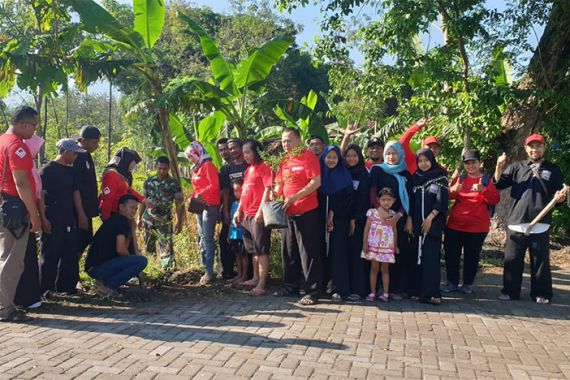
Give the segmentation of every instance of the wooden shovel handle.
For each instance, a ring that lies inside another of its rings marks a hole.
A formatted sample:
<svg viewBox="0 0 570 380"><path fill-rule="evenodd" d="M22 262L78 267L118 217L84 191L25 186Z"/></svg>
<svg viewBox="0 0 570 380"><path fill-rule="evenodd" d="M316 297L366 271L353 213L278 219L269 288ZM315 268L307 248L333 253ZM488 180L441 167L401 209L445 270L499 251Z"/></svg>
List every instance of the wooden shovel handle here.
<svg viewBox="0 0 570 380"><path fill-rule="evenodd" d="M531 234L530 233L535 225L541 221L556 204L557 202L555 197L553 197L553 198L546 206L532 221L527 228L525 232L526 237L527 236ZM569 188L566 184L564 184L562 189L560 190L567 192Z"/></svg>

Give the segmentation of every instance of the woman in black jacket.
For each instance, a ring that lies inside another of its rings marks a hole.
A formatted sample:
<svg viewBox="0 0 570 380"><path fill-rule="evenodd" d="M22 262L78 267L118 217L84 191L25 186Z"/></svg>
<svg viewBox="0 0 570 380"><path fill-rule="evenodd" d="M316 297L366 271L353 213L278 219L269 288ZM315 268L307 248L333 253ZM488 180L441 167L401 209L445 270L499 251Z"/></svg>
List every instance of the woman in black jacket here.
<svg viewBox="0 0 570 380"><path fill-rule="evenodd" d="M424 148L418 151L416 156L417 164L417 169L412 178L413 186L410 213L413 224L413 256L416 262L411 272L412 285L410 292L410 297L419 297L420 302L429 303L437 305L441 304L440 285L440 257L442 234L445 227L445 215L448 208L448 182L444 172L437 163L435 157L430 149Z"/></svg>
<svg viewBox="0 0 570 380"><path fill-rule="evenodd" d="M353 187L356 193L349 229L349 251L350 295L348 299L353 301L358 300L364 297L368 294L369 283L368 278L370 267L369 262L361 258L364 227L366 223L366 213L370 206L369 198L370 186L370 178L369 173L365 166L365 161L360 147L355 144L351 144L346 147L343 155L352 178Z"/></svg>
<svg viewBox="0 0 570 380"><path fill-rule="evenodd" d="M321 157L321 185L318 191L326 197L324 201L327 233L327 250L330 274L333 284L332 302L339 302L347 298L350 294L350 274L347 270L350 262L349 249L349 231L355 197L351 174L346 167L339 148L335 145L326 147Z"/></svg>

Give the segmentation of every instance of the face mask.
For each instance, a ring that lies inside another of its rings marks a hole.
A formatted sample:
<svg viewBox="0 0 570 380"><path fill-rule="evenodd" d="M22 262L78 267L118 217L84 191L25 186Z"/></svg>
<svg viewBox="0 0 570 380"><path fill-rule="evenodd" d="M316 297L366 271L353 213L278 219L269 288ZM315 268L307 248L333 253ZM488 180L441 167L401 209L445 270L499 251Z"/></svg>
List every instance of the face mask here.
<svg viewBox="0 0 570 380"><path fill-rule="evenodd" d="M137 170L138 164L134 161L132 161L129 165L128 170L131 172L135 172Z"/></svg>

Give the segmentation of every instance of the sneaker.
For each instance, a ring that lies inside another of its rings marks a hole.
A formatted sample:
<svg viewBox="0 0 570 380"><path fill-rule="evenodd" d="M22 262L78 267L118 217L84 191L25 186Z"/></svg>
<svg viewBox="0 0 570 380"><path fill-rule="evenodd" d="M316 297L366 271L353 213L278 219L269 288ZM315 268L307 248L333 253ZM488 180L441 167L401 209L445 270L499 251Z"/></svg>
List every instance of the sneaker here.
<svg viewBox="0 0 570 380"><path fill-rule="evenodd" d="M461 292L465 294L472 294L473 292L473 285L463 284L461 288L460 289Z"/></svg>
<svg viewBox="0 0 570 380"><path fill-rule="evenodd" d="M376 296L375 293L371 293L366 297L366 301L373 302L376 300Z"/></svg>
<svg viewBox="0 0 570 380"><path fill-rule="evenodd" d="M444 293L447 293L456 292L460 290L457 285L455 285L452 283L448 281L445 285L440 286L440 291Z"/></svg>
<svg viewBox="0 0 570 380"><path fill-rule="evenodd" d="M511 296L507 294L503 293L501 293L498 297L499 300L504 301L509 301L511 300Z"/></svg>
<svg viewBox="0 0 570 380"><path fill-rule="evenodd" d="M387 302L389 302L389 294L385 293L384 293L378 297L379 300L386 303Z"/></svg>

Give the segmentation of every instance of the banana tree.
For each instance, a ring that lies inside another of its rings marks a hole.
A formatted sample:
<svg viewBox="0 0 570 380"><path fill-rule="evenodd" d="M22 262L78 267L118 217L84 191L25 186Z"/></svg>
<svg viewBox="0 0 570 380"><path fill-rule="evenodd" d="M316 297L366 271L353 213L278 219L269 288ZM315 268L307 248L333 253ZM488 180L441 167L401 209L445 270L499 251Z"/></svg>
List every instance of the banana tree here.
<svg viewBox="0 0 570 380"><path fill-rule="evenodd" d="M185 77L175 78L168 86L163 97L158 101L159 107L168 104L169 108L181 112L199 105L211 111L206 123L212 130L205 128L198 128L197 138L204 143L211 144L209 138L214 139L218 137L220 125L226 124L233 129L238 137L244 137L251 133L253 123L257 114L264 107L275 103L275 99L264 99L264 81L269 75L273 67L281 58L293 42L293 37L284 35L279 35L266 42L251 52L247 58L235 65L228 61L221 55L215 40L206 33L202 26L183 13L179 13L179 18L187 23L188 29L198 37L203 53L209 62L212 78L207 81L192 77Z"/></svg>
<svg viewBox="0 0 570 380"><path fill-rule="evenodd" d="M328 134L323 122L321 113L314 111L318 100L318 96L312 89L307 96L303 97L300 102L296 102L292 99L282 104L275 105L274 110L275 115L283 122L285 126L290 127L297 128L304 139L308 139L311 135L316 135L321 136L327 145L329 142ZM280 136L283 130L283 126L272 126L261 129L256 132L256 138L261 140L273 137Z"/></svg>
<svg viewBox="0 0 570 380"><path fill-rule="evenodd" d="M161 35L164 24L165 10L164 0L133 0L133 9L135 17L133 28L125 27L106 10L93 0L64 0L80 17L80 27L88 33L105 36L106 40L85 39L75 52L75 57L77 62L76 75L81 85L86 86L98 79L115 75L122 70L131 70L142 78L146 87L152 99L162 98L163 92L163 84L151 51ZM158 116L164 146L171 162L176 162L176 150L169 125L169 110L165 104L155 108ZM180 179L180 174L177 165L171 165L173 177Z"/></svg>

